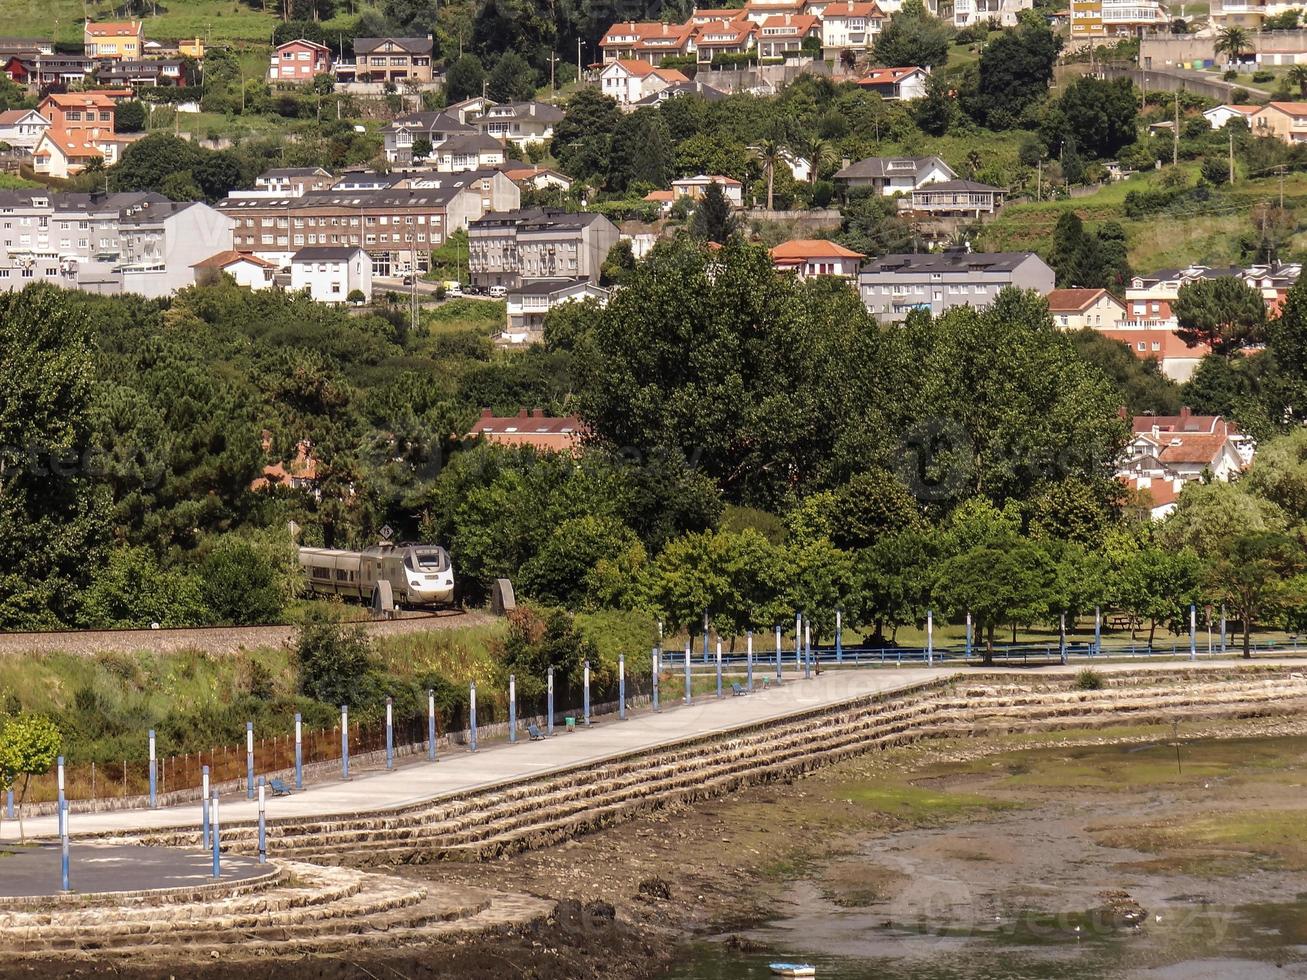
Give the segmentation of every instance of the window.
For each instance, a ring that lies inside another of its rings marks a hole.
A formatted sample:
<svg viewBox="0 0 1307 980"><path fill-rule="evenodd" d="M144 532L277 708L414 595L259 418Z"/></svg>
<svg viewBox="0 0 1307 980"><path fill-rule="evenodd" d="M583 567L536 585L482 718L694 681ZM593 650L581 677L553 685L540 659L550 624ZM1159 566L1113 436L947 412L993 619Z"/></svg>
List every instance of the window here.
<svg viewBox="0 0 1307 980"><path fill-rule="evenodd" d="M1152 351L1156 352L1160 352L1161 346L1160 341L1153 341L1151 344Z"/></svg>
<svg viewBox="0 0 1307 980"><path fill-rule="evenodd" d="M1144 352L1146 348L1146 343L1140 340L1137 344L1137 351Z"/></svg>

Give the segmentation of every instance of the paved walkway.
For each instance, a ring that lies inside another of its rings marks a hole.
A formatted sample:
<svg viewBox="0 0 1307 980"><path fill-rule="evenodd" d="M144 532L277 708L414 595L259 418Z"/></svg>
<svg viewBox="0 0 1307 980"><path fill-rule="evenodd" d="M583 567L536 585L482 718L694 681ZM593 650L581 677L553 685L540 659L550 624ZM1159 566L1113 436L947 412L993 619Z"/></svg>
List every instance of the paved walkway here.
<svg viewBox="0 0 1307 980"><path fill-rule="evenodd" d="M977 674L977 668L826 669L821 676L805 680L788 672L782 686L740 697L697 696L693 705L670 704L658 715L646 710L619 721L615 715L568 735L559 725L553 738L531 743L523 732L517 744L495 743L474 754L462 749L443 753L435 764L424 761L388 771L369 771L346 781L316 783L290 797L267 799L268 820L326 816L351 816L407 807L442 796L470 792L579 765L597 763L626 753L648 750L689 737L713 734L744 726L777 721L793 713L836 704L875 693L893 692L928 680ZM199 829L199 801L159 810L126 810L70 815L71 834L135 833L165 829ZM240 796L222 800L221 825L250 824L257 819L256 805ZM1165 671L1188 667L1188 661L1095 663L1096 671L1142 670ZM25 823L29 838L53 837L57 833L56 816L28 818ZM17 838L17 821L3 821L0 840ZM1066 667L1044 667L1032 673L1076 673L1083 664ZM1236 665L1247 661L1202 659L1198 666ZM1254 663L1303 666L1305 661L1259 659ZM998 668L1004 676L1020 675L1024 670Z"/></svg>
<svg viewBox="0 0 1307 980"><path fill-rule="evenodd" d="M89 844L70 846L70 887L79 895L132 892L159 889L200 889L213 885L211 855L172 848ZM0 850L0 901L58 894L61 882L61 850L56 844ZM221 864L223 886L273 875L277 871L272 865L259 865L256 860L223 854Z"/></svg>

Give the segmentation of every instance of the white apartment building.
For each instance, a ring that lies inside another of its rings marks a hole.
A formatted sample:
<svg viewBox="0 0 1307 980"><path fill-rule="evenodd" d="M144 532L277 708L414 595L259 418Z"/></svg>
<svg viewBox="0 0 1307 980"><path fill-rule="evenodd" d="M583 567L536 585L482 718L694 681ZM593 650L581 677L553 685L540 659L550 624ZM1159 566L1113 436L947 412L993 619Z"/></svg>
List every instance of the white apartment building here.
<svg viewBox="0 0 1307 980"><path fill-rule="evenodd" d="M291 257L291 288L295 291L307 291L311 298L319 302L337 304L347 303L349 295L357 290L362 293L366 301L371 301L372 291L373 265L368 253L358 246L327 247L305 247Z"/></svg>

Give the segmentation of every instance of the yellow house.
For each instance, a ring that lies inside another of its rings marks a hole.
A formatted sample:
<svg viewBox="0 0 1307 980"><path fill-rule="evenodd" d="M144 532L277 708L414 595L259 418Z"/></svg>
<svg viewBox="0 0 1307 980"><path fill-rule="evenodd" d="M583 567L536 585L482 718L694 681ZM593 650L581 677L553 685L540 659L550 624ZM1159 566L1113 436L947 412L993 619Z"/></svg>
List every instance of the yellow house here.
<svg viewBox="0 0 1307 980"><path fill-rule="evenodd" d="M1079 330L1087 327L1098 330L1116 328L1124 318L1126 312L1124 304L1102 288L1062 288L1052 290L1047 297L1048 307L1056 326L1065 330Z"/></svg>
<svg viewBox="0 0 1307 980"><path fill-rule="evenodd" d="M84 56L101 60L137 60L144 56L143 22L137 21L115 22L93 22L88 20L84 27Z"/></svg>
<svg viewBox="0 0 1307 980"><path fill-rule="evenodd" d="M1269 102L1259 111L1250 117L1250 127L1255 136L1273 136L1287 143L1295 143L1307 141L1307 102Z"/></svg>
<svg viewBox="0 0 1307 980"><path fill-rule="evenodd" d="M184 39L178 42L178 51L180 56L192 58L197 61L203 60L205 52L205 48L203 39L197 37L193 39Z"/></svg>

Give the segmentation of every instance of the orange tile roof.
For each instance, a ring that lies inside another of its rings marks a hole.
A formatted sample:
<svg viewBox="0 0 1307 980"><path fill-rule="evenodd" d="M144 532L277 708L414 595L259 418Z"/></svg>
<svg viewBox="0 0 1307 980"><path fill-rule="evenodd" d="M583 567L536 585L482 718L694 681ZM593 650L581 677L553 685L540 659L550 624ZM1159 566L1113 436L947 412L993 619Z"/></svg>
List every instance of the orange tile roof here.
<svg viewBox="0 0 1307 980"><path fill-rule="evenodd" d="M889 84L900 81L916 72L923 72L923 69L917 66L874 68L866 76L857 82L861 85L870 85Z"/></svg>
<svg viewBox="0 0 1307 980"><path fill-rule="evenodd" d="M1149 486L1140 486L1140 478L1125 478L1120 481L1125 484L1128 489L1135 491L1142 495L1147 495L1153 507L1165 506L1174 503L1179 495L1171 481L1163 479L1153 479Z"/></svg>
<svg viewBox="0 0 1307 980"><path fill-rule="evenodd" d="M885 15L883 13L875 2L855 2L849 1L829 4L822 13L822 19L827 19L849 17L863 17L871 19L883 19Z"/></svg>
<svg viewBox="0 0 1307 980"><path fill-rule="evenodd" d="M85 26L85 32L95 36L119 36L127 34L135 35L142 32L142 23L134 21L126 22L100 22L94 23L88 22Z"/></svg>
<svg viewBox="0 0 1307 980"><path fill-rule="evenodd" d="M103 152L93 144L84 142L75 138L63 130L48 129L42 136L42 142L48 141L56 145L66 157L80 159L103 157Z"/></svg>
<svg viewBox="0 0 1307 980"><path fill-rule="evenodd" d="M274 270L278 268L275 264L267 261L251 253L244 253L233 250L227 250L215 254L190 266L196 269L221 269L240 261L245 261L260 267Z"/></svg>
<svg viewBox="0 0 1307 980"><path fill-rule="evenodd" d="M820 21L817 17L809 15L799 16L784 14L769 16L760 25L763 29L772 28L788 27L793 28L793 33L800 33L815 29L820 26Z"/></svg>
<svg viewBox="0 0 1307 980"><path fill-rule="evenodd" d="M657 77L670 84L674 84L682 82L688 82L689 78L680 71L676 69L655 68L652 74Z"/></svg>
<svg viewBox="0 0 1307 980"><path fill-rule="evenodd" d="M699 26L696 33L696 44L700 47L739 44L756 32L757 28L752 22L743 21L739 22L710 22ZM718 38L708 38L708 34L723 35Z"/></svg>
<svg viewBox="0 0 1307 980"><path fill-rule="evenodd" d="M1172 433L1159 449L1158 457L1161 462L1172 464L1178 463L1207 464L1216 459L1228 442L1228 437L1224 434L1192 433ZM1177 444L1169 440L1179 440Z"/></svg>
<svg viewBox="0 0 1307 980"><path fill-rule="evenodd" d="M833 241L816 239L798 239L784 242L771 249L770 253L773 259L839 258L865 258L864 254L846 248Z"/></svg>
<svg viewBox="0 0 1307 980"><path fill-rule="evenodd" d="M643 199L645 201L657 203L672 202L675 200L675 192L671 190L652 190L645 195Z"/></svg>
<svg viewBox="0 0 1307 980"><path fill-rule="evenodd" d="M609 63L609 65L616 65L622 68L630 74L642 78L654 73L655 67L648 62L628 59L618 59Z"/></svg>
<svg viewBox="0 0 1307 980"><path fill-rule="evenodd" d="M1274 101L1268 103L1264 108L1268 109L1273 108L1277 109L1287 114L1296 116L1301 115L1307 115L1307 102L1278 102Z"/></svg>
<svg viewBox="0 0 1307 980"><path fill-rule="evenodd" d="M90 91L78 93L54 93L47 95L41 104L52 103L62 108L83 108L87 107L111 109L115 107L117 103L111 98L99 91Z"/></svg>
<svg viewBox="0 0 1307 980"><path fill-rule="evenodd" d="M529 446L547 451L573 452L589 431L585 423L575 416L551 417L538 410L521 410L516 416L496 417L486 408L468 433L469 438L479 436L488 442L513 446Z"/></svg>
<svg viewBox="0 0 1307 980"><path fill-rule="evenodd" d="M1046 297L1050 312L1057 313L1079 312L1087 309L1105 295L1109 295L1104 288L1062 288L1052 290Z"/></svg>

